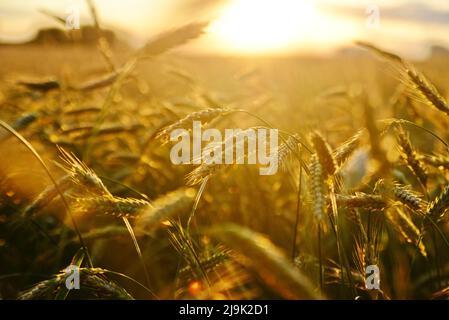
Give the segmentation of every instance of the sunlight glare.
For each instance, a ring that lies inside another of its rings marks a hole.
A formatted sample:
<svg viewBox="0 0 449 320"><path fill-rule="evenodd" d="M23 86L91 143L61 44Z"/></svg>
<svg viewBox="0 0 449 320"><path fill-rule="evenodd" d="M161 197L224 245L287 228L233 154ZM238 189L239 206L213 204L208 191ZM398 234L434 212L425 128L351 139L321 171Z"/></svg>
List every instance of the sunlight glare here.
<svg viewBox="0 0 449 320"><path fill-rule="evenodd" d="M303 35L313 24L317 19L317 13L312 2L307 0L234 0L225 10L221 16L212 25L209 31L215 34L225 43L232 48L249 52L285 48L292 44L295 40L300 39Z"/></svg>

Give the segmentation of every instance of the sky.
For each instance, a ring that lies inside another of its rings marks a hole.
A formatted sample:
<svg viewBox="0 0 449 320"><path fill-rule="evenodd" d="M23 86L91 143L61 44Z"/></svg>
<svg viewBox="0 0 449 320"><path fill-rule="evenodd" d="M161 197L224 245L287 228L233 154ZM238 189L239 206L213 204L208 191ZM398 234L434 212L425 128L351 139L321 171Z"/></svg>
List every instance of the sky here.
<svg viewBox="0 0 449 320"><path fill-rule="evenodd" d="M352 43L356 39L372 42L410 57L425 57L432 45L449 46L449 0L125 0L93 0L97 9L101 25L116 30L134 45L139 45L159 33L193 21L210 21L206 34L200 39L187 45L184 50L200 54L327 54ZM59 26L56 22L40 11L45 10L65 18L75 8L80 11L80 24L91 24L92 20L85 0L0 0L0 41L18 42L27 40L33 37L39 28Z"/></svg>

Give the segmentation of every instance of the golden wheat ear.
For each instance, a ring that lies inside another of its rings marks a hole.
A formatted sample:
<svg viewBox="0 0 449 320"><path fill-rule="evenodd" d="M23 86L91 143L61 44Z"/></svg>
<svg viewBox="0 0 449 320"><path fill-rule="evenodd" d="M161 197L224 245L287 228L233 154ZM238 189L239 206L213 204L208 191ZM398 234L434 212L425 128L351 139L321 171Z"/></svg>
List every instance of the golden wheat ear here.
<svg viewBox="0 0 449 320"><path fill-rule="evenodd" d="M449 116L449 106L447 102L432 83L409 62L394 54L381 49L372 44L365 42L357 41L356 44L375 53L379 56L393 63L395 68L398 70L401 76L401 80L405 85L409 96L437 109Z"/></svg>
<svg viewBox="0 0 449 320"><path fill-rule="evenodd" d="M170 134L174 129L182 128L187 129L192 126L193 121L200 121L205 124L221 116L226 114L231 111L231 109L225 108L210 108L191 113L182 118L177 121L170 124L160 129L157 134L155 138L164 142L168 142Z"/></svg>
<svg viewBox="0 0 449 320"><path fill-rule="evenodd" d="M325 177L332 176L335 174L337 166L331 147L321 134L316 130L311 137L312 143L315 149L318 161L319 161L324 171L323 172Z"/></svg>
<svg viewBox="0 0 449 320"><path fill-rule="evenodd" d="M86 290L85 294L92 295L92 298L103 299L134 300L134 298L123 288L114 282L106 278L104 275L110 271L100 268L79 268L80 280L80 288L84 288ZM41 300L66 299L70 291L66 287L66 281L70 274L63 270L52 278L38 283L28 290L21 293L18 298L20 300Z"/></svg>
<svg viewBox="0 0 449 320"><path fill-rule="evenodd" d="M334 156L336 162L340 168L342 167L351 156L359 147L361 143L361 139L364 129L360 130L354 135L344 142L338 147L333 151L333 158Z"/></svg>
<svg viewBox="0 0 449 320"><path fill-rule="evenodd" d="M137 233L150 234L170 219L179 215L188 213L191 209L195 199L196 190L192 188L180 188L159 197L152 202L151 205L142 210L135 220L134 225Z"/></svg>
<svg viewBox="0 0 449 320"><path fill-rule="evenodd" d="M326 200L325 195L326 191L326 187L324 182L325 180L322 166L318 159L316 155L312 155L309 167L310 175L310 194L312 201L312 208L313 214L317 221L321 221L325 217L326 211Z"/></svg>
<svg viewBox="0 0 449 320"><path fill-rule="evenodd" d="M241 255L242 263L249 268L258 274L266 284L285 298L290 299L319 299L323 297L316 293L309 279L298 270L286 257L279 248L275 246L272 242L262 235L244 227L233 224L226 224L207 229L207 234L221 241L235 252Z"/></svg>
<svg viewBox="0 0 449 320"><path fill-rule="evenodd" d="M414 148L410 140L409 134L401 127L396 127L396 137L397 137L400 156L423 186L426 186L428 178L427 171L422 161L418 158L417 153Z"/></svg>
<svg viewBox="0 0 449 320"><path fill-rule="evenodd" d="M441 221L446 215L449 208L449 186L446 186L435 199L428 204L426 212L426 215L432 219L436 222Z"/></svg>
<svg viewBox="0 0 449 320"><path fill-rule="evenodd" d="M299 153L300 147L299 138L300 138L298 134L293 134L295 135L290 136L286 139L283 142L278 148L277 150L278 156L278 163L281 168L285 170L287 168L290 157L291 159L295 154L299 157Z"/></svg>
<svg viewBox="0 0 449 320"><path fill-rule="evenodd" d="M63 163L62 165L57 163L56 164L66 172L71 178L75 185L82 188L83 193L87 192L88 193L97 195L102 196L109 196L111 195L105 186L102 181L96 174L96 173L80 160L72 153L70 153L58 146L58 150L60 151L60 157Z"/></svg>
<svg viewBox="0 0 449 320"><path fill-rule="evenodd" d="M183 26L161 34L157 36L152 40L149 41L144 47L140 49L139 54L140 58L146 58L155 56L163 53L171 49L186 43L189 41L199 37L203 34L205 29L209 23L207 22L198 22L189 24Z"/></svg>
<svg viewBox="0 0 449 320"><path fill-rule="evenodd" d="M426 165L442 170L449 170L449 159L446 155L440 154L431 155L425 154L426 155L420 154L419 153L418 158L419 160L424 162Z"/></svg>
<svg viewBox="0 0 449 320"><path fill-rule="evenodd" d="M370 43L363 41L355 41L355 44L359 46L369 50L384 58L394 62L400 63L402 64L406 62L399 56L395 54L391 53L379 48L376 46Z"/></svg>
<svg viewBox="0 0 449 320"><path fill-rule="evenodd" d="M384 200L380 195L363 193L364 192L357 192L352 195L346 195L340 194L336 195L336 200L339 207L351 209L362 209L370 211L380 211L384 210L387 206L387 204Z"/></svg>

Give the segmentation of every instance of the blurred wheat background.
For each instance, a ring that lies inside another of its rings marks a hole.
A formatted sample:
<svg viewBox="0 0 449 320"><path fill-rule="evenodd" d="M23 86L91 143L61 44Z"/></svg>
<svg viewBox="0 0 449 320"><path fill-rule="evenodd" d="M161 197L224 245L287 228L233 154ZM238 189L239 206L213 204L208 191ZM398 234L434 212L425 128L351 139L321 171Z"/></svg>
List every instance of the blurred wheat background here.
<svg viewBox="0 0 449 320"><path fill-rule="evenodd" d="M449 230L447 222L449 203L448 58L447 37L449 9L444 1L399 2L398 7L357 5L352 1L194 1L183 2L131 1L127 9L112 1L80 1L81 29L67 30L63 6L51 1L37 1L26 11L27 1L6 2L0 6L0 153L0 298L17 299L447 299L449 295ZM164 140L172 127L191 128L193 119L216 129L268 126L279 129L279 159L282 170L271 176L261 176L256 165L173 165L169 158L171 143ZM70 265L80 266L81 290L67 290L65 268ZM366 287L366 267L376 264L380 272L380 289ZM372 29L364 21L379 8L381 22ZM32 33L24 32L23 17L28 19Z"/></svg>

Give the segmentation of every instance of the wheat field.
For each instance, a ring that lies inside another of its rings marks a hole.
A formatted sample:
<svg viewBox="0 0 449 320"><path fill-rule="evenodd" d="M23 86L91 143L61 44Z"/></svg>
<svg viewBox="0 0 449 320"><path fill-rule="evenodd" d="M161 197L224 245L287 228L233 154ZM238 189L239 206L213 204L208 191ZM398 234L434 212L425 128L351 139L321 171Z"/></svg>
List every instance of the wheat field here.
<svg viewBox="0 0 449 320"><path fill-rule="evenodd" d="M449 206L449 130L447 56L435 55L422 62L409 61L383 48L381 43L353 42L357 55L336 55L330 58L308 57L225 57L182 55L171 50L200 37L207 24L196 22L161 32L137 51L111 45L98 28L99 42L92 45L57 46L32 44L0 47L0 247L0 299L438 299L449 298L449 230L447 217ZM215 128L273 128L279 130L278 160L280 169L275 175L258 175L258 165L174 165L170 160L170 132L176 128L191 129L194 120ZM80 290L67 290L68 265L80 267ZM369 266L378 267L380 286L369 287Z"/></svg>

